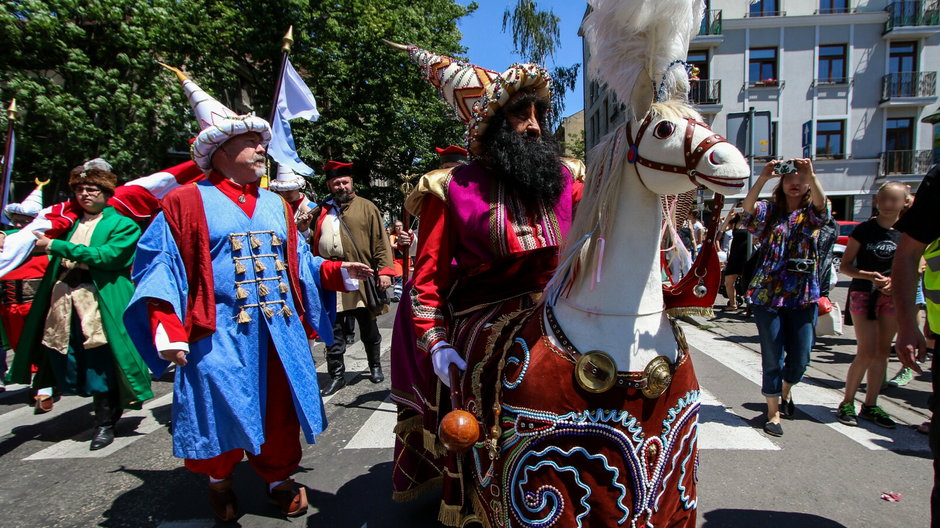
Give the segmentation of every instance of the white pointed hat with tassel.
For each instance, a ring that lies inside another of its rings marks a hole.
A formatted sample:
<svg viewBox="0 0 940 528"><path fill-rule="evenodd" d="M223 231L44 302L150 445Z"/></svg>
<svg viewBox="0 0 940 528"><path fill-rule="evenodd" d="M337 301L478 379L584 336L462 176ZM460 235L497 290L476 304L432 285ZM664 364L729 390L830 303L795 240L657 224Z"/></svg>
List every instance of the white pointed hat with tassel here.
<svg viewBox="0 0 940 528"><path fill-rule="evenodd" d="M250 132L258 133L261 137L263 145L267 146L271 139L271 128L267 121L253 114L239 115L222 104L203 90L183 72L177 68L161 63L159 64L176 74L185 92L200 127L200 132L191 146L192 159L204 172L211 171L211 159L216 149L228 140L236 136Z"/></svg>
<svg viewBox="0 0 940 528"><path fill-rule="evenodd" d="M36 180L37 187L20 203L10 203L5 207L4 212L8 217L15 214L32 217L36 217L43 208L43 202L42 189L50 180L42 182Z"/></svg>
<svg viewBox="0 0 940 528"><path fill-rule="evenodd" d="M305 181L304 177L298 174L284 164L279 164L277 170L276 178L270 181L268 186L269 190L276 192L302 189L305 185Z"/></svg>

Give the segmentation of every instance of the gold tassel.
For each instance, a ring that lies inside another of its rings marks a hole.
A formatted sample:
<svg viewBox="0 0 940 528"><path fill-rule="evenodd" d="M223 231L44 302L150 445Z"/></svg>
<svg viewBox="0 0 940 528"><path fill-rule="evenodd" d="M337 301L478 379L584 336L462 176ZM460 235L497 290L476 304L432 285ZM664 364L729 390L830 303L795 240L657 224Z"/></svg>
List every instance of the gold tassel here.
<svg viewBox="0 0 940 528"><path fill-rule="evenodd" d="M255 271L260 273L266 270L265 266L261 260L255 260Z"/></svg>
<svg viewBox="0 0 940 528"><path fill-rule="evenodd" d="M256 238L252 233L251 235L249 235L252 248L256 249L260 247L262 244L260 240Z"/></svg>
<svg viewBox="0 0 940 528"><path fill-rule="evenodd" d="M248 293L241 285L237 285L236 294L236 299L239 300L243 300L247 298L249 294Z"/></svg>
<svg viewBox="0 0 940 528"><path fill-rule="evenodd" d="M280 239L276 234L272 234L271 245L274 246L278 246L282 245L282 241Z"/></svg>
<svg viewBox="0 0 940 528"><path fill-rule="evenodd" d="M267 305L264 305L262 309L262 310L266 317L271 318L274 316L274 310Z"/></svg>
<svg viewBox="0 0 940 528"><path fill-rule="evenodd" d="M263 297L269 294L270 292L263 282L259 283L258 291L259 295Z"/></svg>
<svg viewBox="0 0 940 528"><path fill-rule="evenodd" d="M249 314L245 311L244 307L242 307L238 315L237 320L238 324L245 323L250 323L252 319L251 318Z"/></svg>
<svg viewBox="0 0 940 528"><path fill-rule="evenodd" d="M230 235L231 242L233 251L241 251L243 248L242 244L239 238L235 235Z"/></svg>
<svg viewBox="0 0 940 528"><path fill-rule="evenodd" d="M282 261L278 258L276 258L275 263L275 269L278 271L283 271L287 269L287 268L283 261Z"/></svg>
<svg viewBox="0 0 940 528"><path fill-rule="evenodd" d="M285 303L281 311L281 315L285 317L291 317L293 314L292 310L288 307L286 303Z"/></svg>
<svg viewBox="0 0 940 528"><path fill-rule="evenodd" d="M287 284L282 281L284 280L281 280L279 284L279 289L280 293L284 294L288 293L288 288Z"/></svg>
<svg viewBox="0 0 940 528"><path fill-rule="evenodd" d="M242 274L246 273L246 269L244 265L239 261L236 261L235 266L235 270L236 274Z"/></svg>

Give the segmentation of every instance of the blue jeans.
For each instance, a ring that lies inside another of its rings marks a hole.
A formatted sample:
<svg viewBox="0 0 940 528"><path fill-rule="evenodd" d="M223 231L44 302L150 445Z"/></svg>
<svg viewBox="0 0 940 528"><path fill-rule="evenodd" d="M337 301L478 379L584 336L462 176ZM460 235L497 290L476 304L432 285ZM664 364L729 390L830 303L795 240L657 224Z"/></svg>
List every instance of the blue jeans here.
<svg viewBox="0 0 940 528"><path fill-rule="evenodd" d="M792 385L800 382L810 361L810 352L815 340L815 328L817 320L817 304L802 309L779 309L775 311L759 306L752 307L760 339L762 360L762 394L766 397L776 397L781 395L783 381Z"/></svg>

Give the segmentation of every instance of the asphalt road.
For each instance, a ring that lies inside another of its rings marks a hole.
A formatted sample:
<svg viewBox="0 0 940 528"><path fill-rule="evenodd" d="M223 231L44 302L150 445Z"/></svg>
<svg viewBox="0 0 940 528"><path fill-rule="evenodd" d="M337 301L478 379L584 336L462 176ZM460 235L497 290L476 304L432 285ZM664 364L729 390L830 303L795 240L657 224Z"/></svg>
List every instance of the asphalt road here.
<svg viewBox="0 0 940 528"><path fill-rule="evenodd" d="M785 437L772 439L761 432L763 408L759 390L759 356L746 329L752 323L721 313L703 329L686 324L694 364L705 393L700 436L699 525L707 527L808 527L927 526L932 473L926 439L904 424L891 432L866 424L851 429L836 422L833 407L841 397L838 372L850 362L849 337L821 344L805 383L794 391L797 419L784 422ZM24 388L12 387L0 397L0 527L130 527L191 528L215 526L208 504L204 477L187 472L172 454L168 427L171 383L155 381L156 397L145 409L122 418L115 445L93 454L86 449L91 430L91 401L66 395L49 415L33 416ZM350 347L347 362L350 385L326 402L330 428L306 449L296 479L308 487L312 506L308 516L286 521L266 500L263 483L245 463L236 470L235 492L240 496L242 518L225 526L266 527L438 527L434 493L410 504L394 504L390 497L394 408L388 401L388 381L376 386L361 375L366 361L360 344ZM913 425L923 418L922 404L929 378L922 378L895 394L887 393L884 399L900 420ZM379 320L385 339L382 358L387 372L392 313ZM879 498L884 491L900 492L904 498L895 504ZM322 344L315 354L322 371Z"/></svg>

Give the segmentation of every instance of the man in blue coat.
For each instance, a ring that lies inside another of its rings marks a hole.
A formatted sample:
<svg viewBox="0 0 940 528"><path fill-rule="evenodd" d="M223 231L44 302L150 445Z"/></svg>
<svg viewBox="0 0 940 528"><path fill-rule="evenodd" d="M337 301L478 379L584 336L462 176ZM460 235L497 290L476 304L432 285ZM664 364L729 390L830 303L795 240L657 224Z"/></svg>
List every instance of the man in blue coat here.
<svg viewBox="0 0 940 528"><path fill-rule="evenodd" d="M291 209L281 197L257 186L265 170L265 149L271 135L268 122L253 116L238 116L206 94L182 73L177 73L203 128L193 145L193 159L207 174L207 180L170 191L162 201L162 210L140 240L132 278L138 288L124 316L129 333L153 372L162 373L171 362L177 365L172 419L175 456L184 458L187 469L209 475L210 502L217 517L225 522L237 517L237 501L232 489L232 471L246 454L257 473L269 483L268 494L286 516L301 516L307 511L306 491L289 477L301 461L300 430L310 444L326 425L314 364L307 342L305 324L314 328L326 344L332 342L332 319L335 315L335 294L323 288L341 291L356 287L355 279L369 277L373 271L363 264L325 261L314 257L297 233Z"/></svg>

